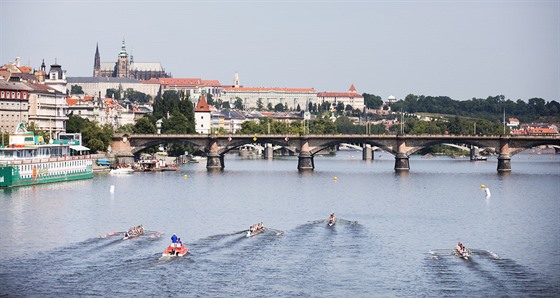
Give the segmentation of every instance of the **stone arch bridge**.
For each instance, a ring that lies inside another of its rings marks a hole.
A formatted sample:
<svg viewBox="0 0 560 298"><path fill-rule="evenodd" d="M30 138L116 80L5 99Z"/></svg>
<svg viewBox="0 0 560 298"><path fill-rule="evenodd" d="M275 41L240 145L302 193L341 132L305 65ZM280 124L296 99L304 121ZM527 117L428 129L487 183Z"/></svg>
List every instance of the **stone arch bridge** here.
<svg viewBox="0 0 560 298"><path fill-rule="evenodd" d="M464 144L484 148L492 148L499 154L497 172L511 172L511 156L526 149L542 145L553 145L557 151L560 146L560 135L522 136L500 135L434 135L430 134L418 135L349 135L345 134L319 135L271 135L267 134L251 135L243 135L163 134L115 134L111 144L113 151L116 155L137 155L146 149L161 144L175 143L189 145L205 152L207 156L207 170L220 169L225 167L224 154L243 145L256 143L265 145L265 158L272 158L273 152L273 146L291 148L298 153L298 170L311 170L315 169L314 156L322 150L344 143L359 144L363 147L363 160L373 159L372 147L376 147L395 156L395 171L410 171L409 156L417 151L437 144L448 143Z"/></svg>

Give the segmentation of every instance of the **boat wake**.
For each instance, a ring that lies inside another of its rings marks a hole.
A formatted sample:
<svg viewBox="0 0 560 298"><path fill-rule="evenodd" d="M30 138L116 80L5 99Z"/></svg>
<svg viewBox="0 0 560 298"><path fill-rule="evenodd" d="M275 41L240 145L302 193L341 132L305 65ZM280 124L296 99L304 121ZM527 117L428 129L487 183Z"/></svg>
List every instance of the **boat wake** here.
<svg viewBox="0 0 560 298"><path fill-rule="evenodd" d="M449 249L435 249L429 251L426 260L426 272L432 282L431 290L435 291L434 296L449 295L459 295L464 291L469 291L469 295L476 296L482 296L489 291L498 291L506 296L531 296L539 293L547 295L551 293L558 293L559 287L547 283L545 278L538 273L525 266L520 265L513 260L501 258L498 254L487 250L477 249L471 249L472 255L467 258L460 257Z"/></svg>

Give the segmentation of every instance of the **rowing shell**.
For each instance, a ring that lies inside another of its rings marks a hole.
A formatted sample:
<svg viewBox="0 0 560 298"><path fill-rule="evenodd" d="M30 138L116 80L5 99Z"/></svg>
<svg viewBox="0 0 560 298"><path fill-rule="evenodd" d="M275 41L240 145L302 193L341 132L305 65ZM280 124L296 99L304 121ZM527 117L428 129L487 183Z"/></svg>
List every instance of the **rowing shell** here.
<svg viewBox="0 0 560 298"><path fill-rule="evenodd" d="M251 237L261 233L264 232L264 228L260 228L262 229L258 229L252 232L249 229L247 232L246 237Z"/></svg>

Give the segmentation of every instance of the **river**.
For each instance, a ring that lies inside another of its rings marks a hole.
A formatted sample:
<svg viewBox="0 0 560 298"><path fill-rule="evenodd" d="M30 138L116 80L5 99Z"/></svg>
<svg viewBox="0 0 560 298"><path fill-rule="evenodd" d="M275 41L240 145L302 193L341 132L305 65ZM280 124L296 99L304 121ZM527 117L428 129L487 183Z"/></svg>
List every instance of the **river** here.
<svg viewBox="0 0 560 298"><path fill-rule="evenodd" d="M522 153L512 157L512 173L499 175L495 156L484 162L471 162L467 159L410 157L410 173L394 173L394 156L376 152L374 161L361 161L361 152L344 152L331 156L315 156L315 171L298 173L296 156L270 160L242 158L236 155L226 155L224 172L207 172L204 163L183 165L180 172L136 173L126 176L113 176L103 173L87 180L4 190L0 191L0 296L52 297L75 296L301 297L340 296L345 297L406 296L501 296L524 297L531 296L558 297L560 293L560 155ZM181 258L165 259L160 257L175 232L189 248L189 254ZM141 223L147 231L142 237L122 241L122 232ZM472 250L473 256L467 260L453 256L451 249L459 241ZM250 225L261 221L268 230L249 239L244 233ZM335 226L327 227L326 220L333 211L339 220ZM481 184L491 189L491 197L487 198Z"/></svg>

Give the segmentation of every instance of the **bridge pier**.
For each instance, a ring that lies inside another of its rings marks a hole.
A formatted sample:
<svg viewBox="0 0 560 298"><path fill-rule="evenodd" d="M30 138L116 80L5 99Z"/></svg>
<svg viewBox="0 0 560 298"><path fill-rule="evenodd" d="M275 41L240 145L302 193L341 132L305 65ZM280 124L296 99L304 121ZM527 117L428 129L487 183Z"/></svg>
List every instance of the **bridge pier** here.
<svg viewBox="0 0 560 298"><path fill-rule="evenodd" d="M313 156L308 151L300 152L300 153L298 157L298 170L303 171L309 170L313 170L314 169L314 165Z"/></svg>
<svg viewBox="0 0 560 298"><path fill-rule="evenodd" d="M497 171L500 172L511 172L511 157L508 155L510 154L500 154L498 158L498 162Z"/></svg>
<svg viewBox="0 0 560 298"><path fill-rule="evenodd" d="M374 158L373 152L372 148L370 144L366 144L362 150L363 152L362 157L363 155L363 160L373 160Z"/></svg>
<svg viewBox="0 0 560 298"><path fill-rule="evenodd" d="M222 155L215 153L209 153L207 156L207 164L206 166L207 170L217 170L215 169L222 170L224 167L224 158Z"/></svg>
<svg viewBox="0 0 560 298"><path fill-rule="evenodd" d="M480 155L480 150L479 148L475 146L471 146L470 151L470 159L471 161L476 159L476 157Z"/></svg>
<svg viewBox="0 0 560 298"><path fill-rule="evenodd" d="M207 155L207 164L206 166L207 170L223 170L224 166L224 157L218 153L218 147L219 149L218 143L216 138L211 138L209 141L209 152Z"/></svg>
<svg viewBox="0 0 560 298"><path fill-rule="evenodd" d="M268 143L265 146L263 154L264 159L273 159L273 154L274 154L272 146L272 144Z"/></svg>
<svg viewBox="0 0 560 298"><path fill-rule="evenodd" d="M410 170L409 161L409 157L404 153L398 153L395 157L395 171L408 171Z"/></svg>
<svg viewBox="0 0 560 298"><path fill-rule="evenodd" d="M498 162L497 171L501 173L502 172L511 172L511 157L509 153L509 140L505 139L501 139L500 142L500 153L498 157Z"/></svg>
<svg viewBox="0 0 560 298"><path fill-rule="evenodd" d="M409 158L407 154L406 153L406 140L405 138L401 138L397 135L397 144L396 148L397 153L395 157L395 171L409 171L410 169L409 162Z"/></svg>

